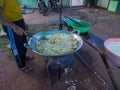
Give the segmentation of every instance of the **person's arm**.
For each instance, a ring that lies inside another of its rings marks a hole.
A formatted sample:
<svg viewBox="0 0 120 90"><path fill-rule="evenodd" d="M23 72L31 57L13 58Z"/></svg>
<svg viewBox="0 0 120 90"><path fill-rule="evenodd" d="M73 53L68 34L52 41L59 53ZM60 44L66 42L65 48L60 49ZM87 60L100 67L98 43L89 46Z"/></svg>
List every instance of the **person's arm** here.
<svg viewBox="0 0 120 90"><path fill-rule="evenodd" d="M25 34L24 30L21 28L12 23L5 19L2 15L2 8L0 6L0 23L4 25L13 29L13 30L16 34L21 35Z"/></svg>

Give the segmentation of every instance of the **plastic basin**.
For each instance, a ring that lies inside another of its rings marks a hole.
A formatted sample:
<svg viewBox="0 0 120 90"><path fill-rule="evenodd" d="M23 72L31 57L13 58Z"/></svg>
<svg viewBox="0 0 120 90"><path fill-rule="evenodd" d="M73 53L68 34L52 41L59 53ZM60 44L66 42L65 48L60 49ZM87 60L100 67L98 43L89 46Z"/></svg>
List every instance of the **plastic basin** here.
<svg viewBox="0 0 120 90"><path fill-rule="evenodd" d="M88 22L82 20L76 19L72 19L79 23L81 24L79 25L77 24L73 21L69 19L68 19L65 21L68 26L72 27L73 30L78 31L81 33L85 33L89 31L91 27L92 24ZM80 25L81 25L81 26L80 27ZM85 27L82 27L83 26Z"/></svg>
<svg viewBox="0 0 120 90"><path fill-rule="evenodd" d="M112 38L105 40L104 44L105 50L106 53L110 60L111 61L117 66L120 67L120 38Z"/></svg>

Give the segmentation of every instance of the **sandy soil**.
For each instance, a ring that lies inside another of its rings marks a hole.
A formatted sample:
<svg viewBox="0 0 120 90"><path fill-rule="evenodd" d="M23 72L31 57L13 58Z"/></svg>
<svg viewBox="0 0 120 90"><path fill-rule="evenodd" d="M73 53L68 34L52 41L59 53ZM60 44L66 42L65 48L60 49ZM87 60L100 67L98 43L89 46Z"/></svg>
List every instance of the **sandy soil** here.
<svg viewBox="0 0 120 90"><path fill-rule="evenodd" d="M32 61L27 62L27 63L34 68L33 72L25 73L21 71L17 68L16 63L13 57L8 57L5 52L0 52L0 61L1 59L0 66L0 90L66 90L70 86L70 82L72 82L74 87L77 87L77 90L114 90L114 88L101 58L97 52L92 48L85 43L84 43L82 49L81 47L80 52L86 53L86 57L90 59L90 64L97 73L102 79L102 81L101 81L92 74L91 73L85 65L76 57L75 58L75 63L74 63L72 68L71 75L69 78L70 80L68 84L65 83L67 79L65 77L63 74L60 80L55 78L50 78L45 62L45 57L38 55L34 53L30 50L28 50L28 55L34 56L36 58ZM91 28L90 32L101 38L103 41L109 38L114 37L120 37L120 30L119 32L120 27L119 22L120 24L120 17L119 13L112 13L107 11L103 9L90 9L86 8L86 9L77 8L71 9L73 8L68 8L63 10L63 16L66 15L71 17L72 18L80 18L90 22L94 25ZM39 24L45 25L49 25L55 23L59 24L59 14L52 11L48 12L47 16L44 16L40 14L36 9L35 12L30 14L23 15L26 23L30 25L34 25L37 24L37 26L34 31L33 34L40 31L41 27L41 25ZM114 64L109 61L108 61L113 73L114 77L115 80L118 87L118 90L120 89L120 79L119 74L120 76L120 70ZM56 80L56 82L52 83L52 80Z"/></svg>

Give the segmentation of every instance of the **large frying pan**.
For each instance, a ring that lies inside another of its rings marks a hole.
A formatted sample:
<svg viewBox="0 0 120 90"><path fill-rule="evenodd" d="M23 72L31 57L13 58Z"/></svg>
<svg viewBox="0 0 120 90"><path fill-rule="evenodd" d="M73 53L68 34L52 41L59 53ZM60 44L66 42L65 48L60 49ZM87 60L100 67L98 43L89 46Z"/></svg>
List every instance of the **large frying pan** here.
<svg viewBox="0 0 120 90"><path fill-rule="evenodd" d="M61 56L73 53L77 51L82 47L83 43L83 41L80 36L71 32L64 30L50 30L46 31L40 32L34 35L33 34L33 38L32 36L29 41L27 42L29 43L24 44L25 46L26 47L30 49L34 52L40 55L49 56ZM76 49L71 52L67 53L65 53L58 55L53 55L45 54L39 51L38 50L36 46L36 42L42 38L43 37L47 35L57 34L58 33L63 33L70 34L70 35L78 40L78 44Z"/></svg>

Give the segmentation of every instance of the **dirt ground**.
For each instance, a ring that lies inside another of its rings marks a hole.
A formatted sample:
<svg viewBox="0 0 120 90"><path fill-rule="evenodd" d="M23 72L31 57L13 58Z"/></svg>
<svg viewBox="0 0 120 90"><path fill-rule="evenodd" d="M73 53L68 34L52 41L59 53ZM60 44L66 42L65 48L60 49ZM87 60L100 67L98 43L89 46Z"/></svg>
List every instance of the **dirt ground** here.
<svg viewBox="0 0 120 90"><path fill-rule="evenodd" d="M97 51L95 51L92 47L88 46L84 41L84 43L82 47L79 52L83 52L87 55L85 56L90 59L90 64L96 72L99 78L99 79L93 75L85 65L76 57L75 58L75 62L73 65L71 73L69 77L68 83L66 82L66 78L63 73L60 80L53 77L51 79L46 68L45 59L45 57L38 55L30 50L29 49L27 54L35 57L36 58L32 61L26 62L35 69L31 72L27 73L25 73L21 71L17 68L16 63L13 57L7 57L6 52L0 52L0 90L72 90L67 88L72 84L72 86L78 88L75 90L115 90L112 84L112 82L107 72L102 60ZM72 18L77 18L82 19L88 21L92 23L92 26L89 32L90 32L101 38L103 41L109 38L118 37L119 39L120 35L120 30L119 32L120 26L120 17L119 13L115 13L109 12L103 9L97 8L89 8L91 9L86 8L82 8L78 7L80 8L69 8L63 9L63 13L62 16L66 15ZM38 33L38 32L42 31L42 26L44 25L45 26L49 25L50 28L50 25L52 30L53 29L57 29L58 28L59 20L59 14L49 10L46 17L41 14L36 10L35 9L35 13L27 14L23 15L26 23L30 26L31 25L36 25L36 26L32 32L32 34ZM109 61L108 62L111 68L116 84L118 88L117 90L120 90L120 72L119 68ZM53 80L57 80L53 83L52 82ZM52 26L56 25L56 27ZM46 29L51 29L49 28L47 28ZM0 50L1 51L1 47Z"/></svg>

